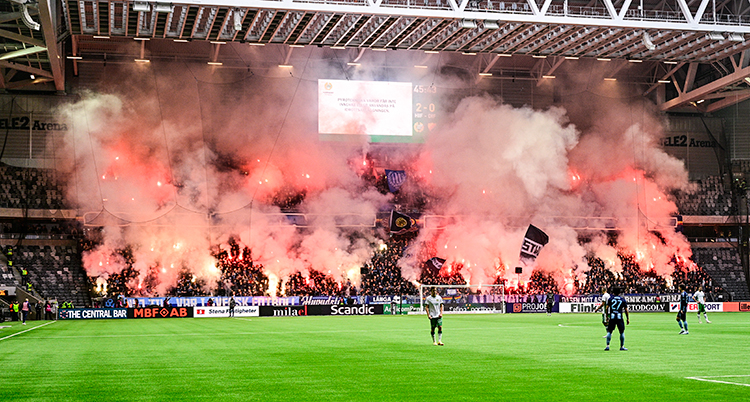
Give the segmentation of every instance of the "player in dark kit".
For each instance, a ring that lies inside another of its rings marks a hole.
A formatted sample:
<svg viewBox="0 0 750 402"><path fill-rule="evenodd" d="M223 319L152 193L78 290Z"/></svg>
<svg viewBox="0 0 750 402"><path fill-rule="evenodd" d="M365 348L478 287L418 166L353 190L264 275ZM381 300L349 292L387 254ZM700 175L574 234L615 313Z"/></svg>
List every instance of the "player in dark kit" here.
<svg viewBox="0 0 750 402"><path fill-rule="evenodd" d="M688 329L688 325L686 321L688 302L689 297L685 289L685 285L680 285L679 289L680 291L680 307L676 319L681 329L680 334L689 334Z"/></svg>
<svg viewBox="0 0 750 402"><path fill-rule="evenodd" d="M554 294L551 292L549 292L546 297L546 312L548 316L552 316L551 315L553 309L554 301Z"/></svg>
<svg viewBox="0 0 750 402"><path fill-rule="evenodd" d="M625 324L629 324L629 314L626 301L620 294L620 288L614 288L613 293L615 296L611 298L607 304L607 312L609 319L606 338L607 344L605 351L610 350L610 343L613 330L617 328L620 334L620 350L625 351L628 349L624 347L624 338ZM627 321L623 322L623 314L624 314Z"/></svg>
<svg viewBox="0 0 750 402"><path fill-rule="evenodd" d="M229 317L234 317L234 312L236 304L236 302L233 295L232 295L229 302Z"/></svg>

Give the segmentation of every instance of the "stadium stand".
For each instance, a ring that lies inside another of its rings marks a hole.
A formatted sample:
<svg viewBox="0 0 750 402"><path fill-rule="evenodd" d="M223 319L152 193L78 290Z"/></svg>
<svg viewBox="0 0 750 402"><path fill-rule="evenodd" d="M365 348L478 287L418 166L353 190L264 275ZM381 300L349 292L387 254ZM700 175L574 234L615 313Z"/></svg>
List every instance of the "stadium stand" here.
<svg viewBox="0 0 750 402"><path fill-rule="evenodd" d="M26 267L32 287L43 297L71 301L78 306L92 305L89 281L82 267L81 257L74 240L80 237L76 223L46 220L9 219L0 226L0 237L7 239L36 239L16 248L14 267ZM363 266L361 287L357 289L349 283L338 285L336 280L313 269L309 279L297 273L284 282L285 289L276 288L286 294L305 295L340 295L417 294L417 286L403 279L398 262L412 238L408 236L390 238L385 246L374 251L371 259ZM703 282L710 297L724 294L732 300L750 300L750 296L737 250L726 241L722 246L694 247L694 260L701 269L690 272L683 267L675 268L673 288L682 282L692 289ZM15 167L0 163L0 208L64 209L62 188L58 185L54 170ZM253 262L251 251L232 244L230 250L215 253L222 274L216 286L217 294L266 295L272 292L262 265ZM626 269L618 276L605 272L597 261L590 261L593 270L575 286L578 293L594 293L603 284L624 286L629 292L646 293L672 291L665 279L641 270L631 257L620 256ZM712 176L696 181L694 190L676 194L676 200L681 213L685 215L723 216L733 214L733 200L720 177ZM187 296L200 295L210 287L187 271L180 275L177 285L169 290L170 296ZM527 288L515 291L542 294L559 291L559 286L551 276L535 271ZM466 283L459 273L462 267L454 266L454 272L449 278L425 265L419 279L421 283ZM0 286L23 286L9 268L0 264ZM277 200L280 206L292 210L299 202L300 194L292 194ZM117 275L110 278L111 289L121 289L127 293L124 276L122 286L116 286ZM379 181L374 173L372 181Z"/></svg>
<svg viewBox="0 0 750 402"><path fill-rule="evenodd" d="M56 172L51 169L39 169L15 167L0 162L0 208L58 209L63 209L63 192L56 179Z"/></svg>
<svg viewBox="0 0 750 402"><path fill-rule="evenodd" d="M681 191L676 194L676 203L681 214L686 215L728 215L733 214L733 204L730 192L726 190L723 182L721 178L717 176L711 176L700 180L695 181L695 188L688 191Z"/></svg>
<svg viewBox="0 0 750 402"><path fill-rule="evenodd" d="M45 298L57 299L59 301L68 300L73 301L74 305L81 306L90 305L91 301L86 283L87 279L81 264L81 259L75 246L67 245L22 245L15 248L15 266L26 268L29 276L28 280L32 283L35 291Z"/></svg>
<svg viewBox="0 0 750 402"><path fill-rule="evenodd" d="M0 286L5 286L12 287L18 285L18 281L8 267L3 262L0 266Z"/></svg>
<svg viewBox="0 0 750 402"><path fill-rule="evenodd" d="M693 256L694 262L708 272L715 281L714 285L718 285L725 289L731 296L732 300L750 300L750 293L746 284L745 277L741 264L739 253L735 247L726 247L718 248L714 247L708 248L693 247Z"/></svg>

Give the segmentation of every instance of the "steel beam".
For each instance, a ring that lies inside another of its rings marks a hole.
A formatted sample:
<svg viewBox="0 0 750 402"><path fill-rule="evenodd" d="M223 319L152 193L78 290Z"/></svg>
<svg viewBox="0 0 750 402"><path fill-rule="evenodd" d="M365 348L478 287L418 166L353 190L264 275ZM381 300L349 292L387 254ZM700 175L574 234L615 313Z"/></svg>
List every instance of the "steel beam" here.
<svg viewBox="0 0 750 402"><path fill-rule="evenodd" d="M177 3L201 6L239 7L278 10L322 12L342 14L361 14L456 19L483 20L540 24L553 24L642 29L676 30L693 31L750 33L750 25L741 25L741 23L703 23L702 12L705 8L703 0L697 14L693 15L684 0L678 0L683 20L679 21L661 18L635 17L627 17L625 12L630 5L627 1L618 13L614 6L610 12L614 12L614 17L595 15L571 15L553 14L545 7L539 8L533 0L527 0L533 13L525 14L496 9L466 10L467 0L463 0L460 4L453 0L449 0L450 9L410 5L384 4L369 1L355 4L323 3L314 3L303 0L286 0L281 2L273 0L191 0Z"/></svg>
<svg viewBox="0 0 750 402"><path fill-rule="evenodd" d="M39 76L53 78L53 74L48 71L22 64L6 61L0 61L0 67L2 67L25 72Z"/></svg>
<svg viewBox="0 0 750 402"><path fill-rule="evenodd" d="M47 52L49 56L49 61L56 90L61 92L65 90L65 78L63 68L63 62L59 47L57 40L57 34L56 26L52 18L49 0L39 0L39 4L40 23L42 27L44 39L47 45Z"/></svg>
<svg viewBox="0 0 750 402"><path fill-rule="evenodd" d="M745 67L734 72L734 73L721 78L710 83L694 89L688 92L684 92L679 96L659 105L660 109L664 111L672 109L688 103L702 99L707 95L715 92L726 87L742 80L746 77L750 76L750 67Z"/></svg>

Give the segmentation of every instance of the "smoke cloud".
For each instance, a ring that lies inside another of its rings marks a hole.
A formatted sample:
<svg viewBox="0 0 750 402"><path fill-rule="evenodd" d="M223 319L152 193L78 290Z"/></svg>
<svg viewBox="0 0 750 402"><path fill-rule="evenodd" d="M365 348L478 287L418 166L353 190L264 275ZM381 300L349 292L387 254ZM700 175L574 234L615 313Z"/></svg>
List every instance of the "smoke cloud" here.
<svg viewBox="0 0 750 402"><path fill-rule="evenodd" d="M441 121L424 144L376 147L361 138L345 143L319 141L317 130L317 78L342 78L340 67L316 66L287 77L274 71L258 75L178 64L152 65L156 71L115 66L99 92L89 92L60 111L73 127L61 146L67 158L58 167L70 177L67 196L89 225L103 227L100 244L83 256L88 275L106 277L131 264L140 274L129 286L134 289L151 275L158 276L156 293L165 294L183 270L205 280L207 292L215 288L219 273L214 256L216 246L226 250L231 237L251 249L253 260L263 265L275 293L275 284L298 271L307 276L312 268L340 281L359 282L359 269L371 258L385 231L371 229L378 212L390 210L394 195L381 193L361 176L365 168L405 169L409 175L401 196L422 195L428 199L418 239L400 263L405 279L417 281L426 249L460 267L470 284L492 284L498 277L513 280L525 228L532 223L551 237L533 267L551 274L566 292L588 269L587 256L596 255L618 270L617 250L636 256L642 267L668 276L674 255L691 256L688 242L665 223L678 210L668 194L689 184L682 162L666 154L659 145L662 123L646 106L611 102L590 108L584 132L579 129L565 107L538 109L505 105L501 99L483 95L458 98L448 90L443 105L457 105L451 110L443 109ZM457 78L414 76L402 71L387 78L455 88ZM291 205L306 217L306 228L297 228L281 212L281 205ZM351 79L383 79L374 71L349 73ZM605 231L619 230L617 246L609 245ZM133 261L125 261L117 251L131 249ZM138 82L137 90L126 89L122 82ZM430 226L430 217L449 217ZM373 153L379 166L367 166ZM527 281L532 269L525 269L522 279Z"/></svg>

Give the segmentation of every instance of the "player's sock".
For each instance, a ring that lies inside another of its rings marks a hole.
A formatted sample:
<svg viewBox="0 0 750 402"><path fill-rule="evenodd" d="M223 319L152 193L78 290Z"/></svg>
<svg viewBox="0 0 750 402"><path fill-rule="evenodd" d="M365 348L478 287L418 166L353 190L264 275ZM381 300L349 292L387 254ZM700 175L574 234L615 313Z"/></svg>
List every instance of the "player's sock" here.
<svg viewBox="0 0 750 402"><path fill-rule="evenodd" d="M433 342L435 342L435 334L434 330L432 330L431 335Z"/></svg>
<svg viewBox="0 0 750 402"><path fill-rule="evenodd" d="M682 321L678 321L678 323L680 327L680 328L684 330L683 326Z"/></svg>
<svg viewBox="0 0 750 402"><path fill-rule="evenodd" d="M442 342L442 332L439 332L438 335L438 341L439 343Z"/></svg>
<svg viewBox="0 0 750 402"><path fill-rule="evenodd" d="M687 333L688 331L688 325L686 321L684 323L684 329Z"/></svg>
<svg viewBox="0 0 750 402"><path fill-rule="evenodd" d="M624 342L625 338L623 333L620 333L620 344L621 350L624 346Z"/></svg>
<svg viewBox="0 0 750 402"><path fill-rule="evenodd" d="M607 346L611 345L610 344L611 338L611 334L609 331L606 336Z"/></svg>

